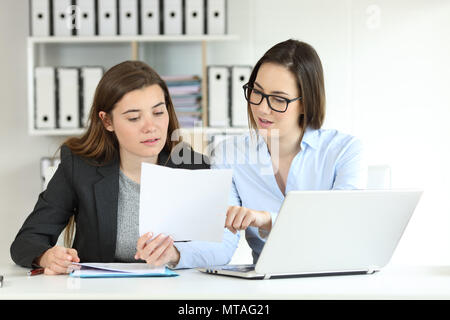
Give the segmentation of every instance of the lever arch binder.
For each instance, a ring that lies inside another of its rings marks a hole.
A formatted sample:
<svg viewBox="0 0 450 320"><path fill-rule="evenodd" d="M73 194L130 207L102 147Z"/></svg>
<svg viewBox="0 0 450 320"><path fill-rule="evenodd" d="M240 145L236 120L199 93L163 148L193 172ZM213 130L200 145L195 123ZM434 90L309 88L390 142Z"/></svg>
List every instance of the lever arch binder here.
<svg viewBox="0 0 450 320"><path fill-rule="evenodd" d="M51 129L56 128L56 91L55 82L56 84L55 69L52 67L35 67L35 108L36 112L35 125L36 129Z"/></svg>
<svg viewBox="0 0 450 320"><path fill-rule="evenodd" d="M141 33L144 35L159 35L161 30L160 23L161 19L160 12L160 0L141 0Z"/></svg>
<svg viewBox="0 0 450 320"><path fill-rule="evenodd" d="M138 4L137 0L119 0L119 35L138 35Z"/></svg>
<svg viewBox="0 0 450 320"><path fill-rule="evenodd" d="M231 84L230 88L231 92L231 125L234 127L248 127L247 102L244 96L243 85L247 83L250 77L252 67L248 66L231 66Z"/></svg>
<svg viewBox="0 0 450 320"><path fill-rule="evenodd" d="M68 129L79 128L79 70L76 68L57 68L58 95L59 117L59 127Z"/></svg>
<svg viewBox="0 0 450 320"><path fill-rule="evenodd" d="M171 35L181 35L183 31L182 28L182 0L163 0L163 16L164 34Z"/></svg>
<svg viewBox="0 0 450 320"><path fill-rule="evenodd" d="M30 11L30 28L31 26L30 34L33 36L51 36L51 19L50 0L33 0L29 2L31 6Z"/></svg>
<svg viewBox="0 0 450 320"><path fill-rule="evenodd" d="M112 36L117 35L117 27L118 23L117 10L117 0L98 0L98 9L97 13L98 25L98 35L103 36Z"/></svg>
<svg viewBox="0 0 450 320"><path fill-rule="evenodd" d="M208 66L208 107L209 125L213 127L229 127L229 68L225 66Z"/></svg>

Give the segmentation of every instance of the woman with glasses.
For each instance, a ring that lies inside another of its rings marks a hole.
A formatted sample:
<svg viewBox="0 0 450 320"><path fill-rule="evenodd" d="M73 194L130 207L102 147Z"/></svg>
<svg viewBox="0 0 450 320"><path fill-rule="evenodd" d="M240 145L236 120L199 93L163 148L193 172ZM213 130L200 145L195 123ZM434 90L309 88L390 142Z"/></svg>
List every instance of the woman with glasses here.
<svg viewBox="0 0 450 320"><path fill-rule="evenodd" d="M361 142L354 137L334 130L321 129L325 116L325 96L323 70L320 59L313 47L303 42L292 40L288 40L277 44L267 51L254 67L248 83L244 87L251 134L224 141L214 151L213 168L233 168L233 181L226 221L226 227L235 234L240 230L245 230L246 238L252 250L253 260L256 263L286 194L292 190L365 189L366 177L366 167L363 160Z"/></svg>

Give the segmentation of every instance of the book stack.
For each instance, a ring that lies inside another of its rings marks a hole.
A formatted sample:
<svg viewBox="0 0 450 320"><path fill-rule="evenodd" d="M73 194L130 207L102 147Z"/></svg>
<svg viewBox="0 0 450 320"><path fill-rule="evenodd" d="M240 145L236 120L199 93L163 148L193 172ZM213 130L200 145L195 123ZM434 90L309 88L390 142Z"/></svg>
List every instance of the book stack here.
<svg viewBox="0 0 450 320"><path fill-rule="evenodd" d="M201 79L197 76L162 76L168 87L169 91L180 126L184 128L189 127L201 126L202 117L201 98Z"/></svg>

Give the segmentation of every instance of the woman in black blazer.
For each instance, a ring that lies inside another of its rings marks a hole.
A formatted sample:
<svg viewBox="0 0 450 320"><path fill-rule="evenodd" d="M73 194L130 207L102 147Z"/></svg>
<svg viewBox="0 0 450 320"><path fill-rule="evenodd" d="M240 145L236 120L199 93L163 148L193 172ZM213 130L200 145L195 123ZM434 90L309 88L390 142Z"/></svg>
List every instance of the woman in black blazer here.
<svg viewBox="0 0 450 320"><path fill-rule="evenodd" d="M67 268L72 262L114 262L118 235L118 215L119 173L123 174L132 183L140 184L140 163L147 162L175 168L196 169L209 169L209 162L206 157L193 151L189 146L178 139L179 126L167 86L157 73L146 64L136 61L126 61L109 69L98 84L90 114L88 128L85 134L79 138L68 139L61 147L61 162L45 191L40 194L36 206L24 223L11 246L11 256L15 263L26 267L43 266L46 274L60 274L69 272ZM201 243L197 242L174 244L172 239L163 235L152 237L147 234L137 239L135 258L156 266L166 264L176 268L191 268L211 264L220 265L229 263L240 239L225 229L222 243ZM66 228L65 247L54 246L60 234ZM190 163L177 161L189 159L186 154L190 155ZM71 249L74 228L76 223L76 230Z"/></svg>

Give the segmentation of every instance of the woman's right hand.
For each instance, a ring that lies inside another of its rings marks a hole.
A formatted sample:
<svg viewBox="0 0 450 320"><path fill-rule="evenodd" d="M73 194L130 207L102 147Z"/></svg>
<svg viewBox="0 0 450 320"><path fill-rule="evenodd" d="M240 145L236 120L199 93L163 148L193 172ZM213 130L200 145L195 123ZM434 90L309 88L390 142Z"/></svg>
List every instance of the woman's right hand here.
<svg viewBox="0 0 450 320"><path fill-rule="evenodd" d="M71 269L67 268L74 262L80 262L76 249L67 248L59 246L54 246L54 247L44 252L36 261L38 265L44 268L44 274L48 275L52 275L65 274L70 273Z"/></svg>
<svg viewBox="0 0 450 320"><path fill-rule="evenodd" d="M236 234L239 230L244 230L251 226L263 229L267 231L270 231L272 227L272 222L270 213L265 211L258 211L238 206L230 206L227 211L226 218L225 227L229 229L232 233Z"/></svg>

